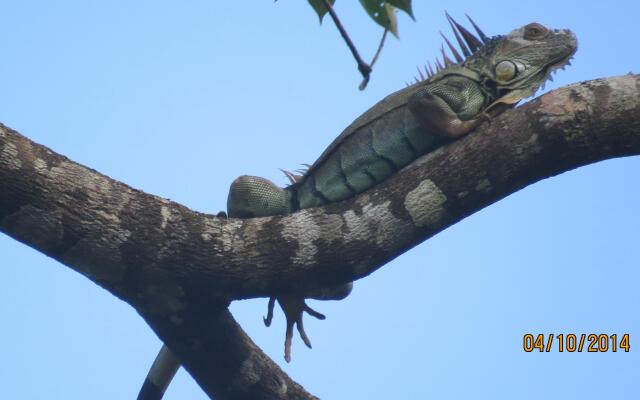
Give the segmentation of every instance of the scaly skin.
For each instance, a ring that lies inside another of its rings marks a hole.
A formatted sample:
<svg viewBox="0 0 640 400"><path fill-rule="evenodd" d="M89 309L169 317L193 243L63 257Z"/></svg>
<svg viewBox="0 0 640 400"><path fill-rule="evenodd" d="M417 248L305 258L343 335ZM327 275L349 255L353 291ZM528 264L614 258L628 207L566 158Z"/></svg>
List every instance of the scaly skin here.
<svg viewBox="0 0 640 400"><path fill-rule="evenodd" d="M466 57L462 59L457 50L445 39L457 62L453 62L443 53L444 67L437 61L437 73L429 68L428 77L390 95L372 107L343 131L308 170L301 176L285 173L293 181L289 187L281 188L263 177L241 176L232 183L229 193L227 206L229 218L246 218L285 214L346 199L370 189L419 157L467 134L483 122L511 107L521 100L532 95L549 77L554 70L567 64L577 48L576 37L568 30L550 30L537 23L528 24L506 35L487 38L471 20L478 34L477 38L447 15L461 50ZM302 325L303 312L324 320L323 315L305 305L305 298L336 300L346 297L351 291L352 283L317 290L313 293L280 293L270 299L265 325L270 326L275 300L280 303L287 320L285 347L285 360L289 362L293 328L295 324L305 344L312 347Z"/></svg>

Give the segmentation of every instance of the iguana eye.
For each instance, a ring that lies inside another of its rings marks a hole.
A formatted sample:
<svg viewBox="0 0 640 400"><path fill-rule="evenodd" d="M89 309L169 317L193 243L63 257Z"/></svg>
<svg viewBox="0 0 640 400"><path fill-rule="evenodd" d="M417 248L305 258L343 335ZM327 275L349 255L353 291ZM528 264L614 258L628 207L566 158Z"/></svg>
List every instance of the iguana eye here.
<svg viewBox="0 0 640 400"><path fill-rule="evenodd" d="M517 75L518 71L517 65L511 61L500 61L495 67L495 71L496 79L503 82L511 80Z"/></svg>
<svg viewBox="0 0 640 400"><path fill-rule="evenodd" d="M542 25L538 23L532 23L525 26L524 31L524 38L530 40L538 40L543 38L548 34L548 29Z"/></svg>

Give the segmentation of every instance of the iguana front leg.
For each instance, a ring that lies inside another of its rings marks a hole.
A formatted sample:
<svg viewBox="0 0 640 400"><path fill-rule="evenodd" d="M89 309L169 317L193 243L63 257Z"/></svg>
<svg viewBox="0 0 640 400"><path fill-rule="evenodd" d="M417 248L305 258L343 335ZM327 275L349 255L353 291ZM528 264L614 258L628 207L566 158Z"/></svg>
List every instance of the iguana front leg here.
<svg viewBox="0 0 640 400"><path fill-rule="evenodd" d="M483 122L489 121L493 117L515 104L494 103L491 94L484 90L479 83L469 78L458 76L450 76L429 84L411 96L408 101L408 106L421 125L430 131L452 139L456 139L470 132ZM495 104L490 109L486 109L491 103Z"/></svg>

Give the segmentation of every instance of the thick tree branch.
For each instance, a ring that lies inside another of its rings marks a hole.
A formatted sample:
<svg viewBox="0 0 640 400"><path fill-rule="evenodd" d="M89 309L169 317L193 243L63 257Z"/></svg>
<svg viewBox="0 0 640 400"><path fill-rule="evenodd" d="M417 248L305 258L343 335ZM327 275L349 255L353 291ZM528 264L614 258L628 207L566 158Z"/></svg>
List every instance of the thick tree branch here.
<svg viewBox="0 0 640 400"><path fill-rule="evenodd" d="M368 275L391 259L470 214L534 182L580 166L609 158L640 154L640 77L632 75L576 84L545 95L517 109L508 111L467 137L420 159L386 182L353 199L315 209L308 209L287 216L242 220L226 220L194 212L181 205L135 190L56 154L3 126L0 131L0 230L80 272L135 307L180 357L205 390L222 398L310 398L299 386L289 380L242 332L225 309L228 300L262 296L289 290L305 289L352 280Z"/></svg>
<svg viewBox="0 0 640 400"><path fill-rule="evenodd" d="M248 336L237 323L227 309L220 311L211 308L210 304L206 302L199 304L192 304L185 312L173 314L168 318L164 316L143 315L151 326L182 360L183 365L211 398L225 400L318 400L306 391L275 364Z"/></svg>

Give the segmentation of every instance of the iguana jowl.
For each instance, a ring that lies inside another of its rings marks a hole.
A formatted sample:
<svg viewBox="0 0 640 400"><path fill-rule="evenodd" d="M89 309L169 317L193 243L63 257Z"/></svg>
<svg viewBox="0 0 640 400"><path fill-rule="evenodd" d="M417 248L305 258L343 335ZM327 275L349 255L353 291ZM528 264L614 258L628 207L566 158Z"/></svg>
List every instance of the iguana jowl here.
<svg viewBox="0 0 640 400"><path fill-rule="evenodd" d="M301 176L286 172L292 183L289 187L281 188L263 177L241 176L231 184L227 205L229 217L244 218L287 214L298 210L344 200L370 189L419 157L467 134L479 125L525 98L532 96L545 82L554 70L565 66L577 49L577 39L570 30L549 29L538 23L530 23L504 36L487 37L469 17L478 37L473 34L447 15L462 54L444 37L455 61L451 60L442 47L442 63L436 59L436 71L430 67L417 82L386 97L353 122ZM344 298L351 292L351 283L310 293L280 293L270 299L266 325L270 325L275 299L279 302L286 316L285 360L290 361L290 350L294 324L307 346L312 347L302 325L302 316L305 311L319 319L325 317L305 305L305 297L324 300Z"/></svg>

